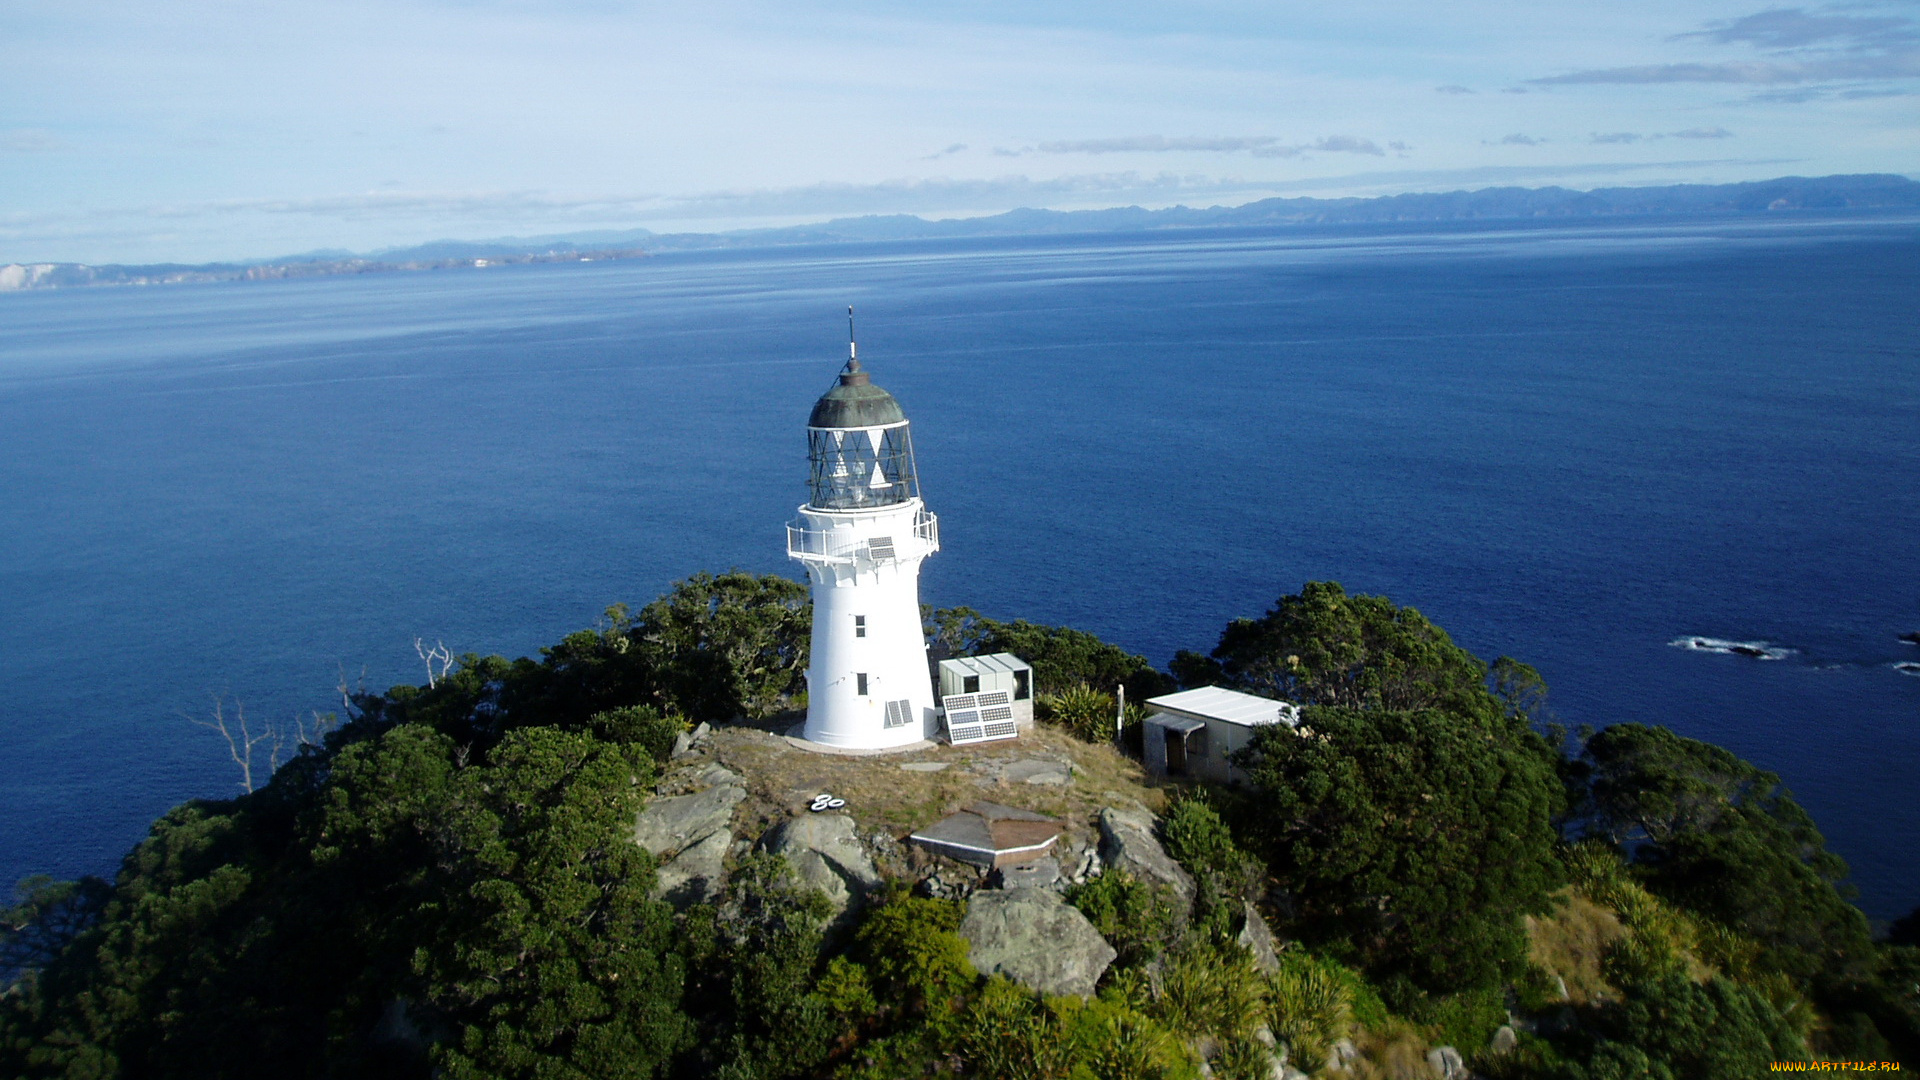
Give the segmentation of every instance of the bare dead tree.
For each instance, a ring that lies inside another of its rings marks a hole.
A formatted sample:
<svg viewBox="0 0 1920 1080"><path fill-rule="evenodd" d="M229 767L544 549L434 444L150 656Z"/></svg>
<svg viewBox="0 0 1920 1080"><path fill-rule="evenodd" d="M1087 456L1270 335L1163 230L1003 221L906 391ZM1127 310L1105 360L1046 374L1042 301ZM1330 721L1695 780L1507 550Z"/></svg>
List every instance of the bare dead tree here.
<svg viewBox="0 0 1920 1080"><path fill-rule="evenodd" d="M336 689L340 696L342 703L341 715L351 720L356 716L357 708L355 701L366 694L366 680L367 670L364 664L356 686L350 687L344 669L344 664L340 664L338 670L339 675Z"/></svg>
<svg viewBox="0 0 1920 1080"><path fill-rule="evenodd" d="M226 694L217 694L214 699L211 721L189 717L192 723L216 731L225 739L232 759L241 771L240 785L248 794L255 790L253 767L255 748L264 743L275 743L273 754L277 756L278 746L271 724L257 736L251 732L244 714L244 707L238 698L234 699L235 719L230 723L225 714Z"/></svg>
<svg viewBox="0 0 1920 1080"><path fill-rule="evenodd" d="M322 747L327 733L340 724L337 715L311 712L306 720L297 716L288 724L266 722L257 733L245 716L243 703L237 697L233 698L233 718L226 717L227 694L214 694L211 720L187 716L190 722L217 732L226 741L230 756L241 772L240 786L250 794L256 789L255 770L256 750L264 744L267 748L266 777L270 778L283 762L295 755L305 746Z"/></svg>
<svg viewBox="0 0 1920 1080"><path fill-rule="evenodd" d="M435 646L431 648L425 647L423 638L416 636L415 643L416 651L426 665L429 689L436 687L439 680L444 678L454 662L453 654L443 641L437 640Z"/></svg>

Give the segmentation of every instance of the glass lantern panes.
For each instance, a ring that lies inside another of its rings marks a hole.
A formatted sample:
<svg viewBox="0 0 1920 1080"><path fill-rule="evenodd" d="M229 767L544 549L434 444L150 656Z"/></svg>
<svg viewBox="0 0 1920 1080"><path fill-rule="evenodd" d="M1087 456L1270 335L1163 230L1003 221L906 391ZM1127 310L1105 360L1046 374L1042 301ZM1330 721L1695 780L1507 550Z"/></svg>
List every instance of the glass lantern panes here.
<svg viewBox="0 0 1920 1080"><path fill-rule="evenodd" d="M810 505L825 510L846 510L878 507L904 502L919 495L908 425L899 424L885 428L809 429Z"/></svg>

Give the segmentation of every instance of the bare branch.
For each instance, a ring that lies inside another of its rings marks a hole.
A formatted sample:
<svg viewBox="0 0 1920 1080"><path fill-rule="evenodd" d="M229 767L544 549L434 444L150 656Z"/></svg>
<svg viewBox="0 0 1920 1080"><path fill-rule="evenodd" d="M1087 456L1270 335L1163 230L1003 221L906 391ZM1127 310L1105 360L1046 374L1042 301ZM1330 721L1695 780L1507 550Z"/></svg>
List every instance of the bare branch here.
<svg viewBox="0 0 1920 1080"><path fill-rule="evenodd" d="M416 636L415 643L416 651L427 667L429 689L436 687L439 680L444 679L454 662L453 654L443 641L437 640L435 646L431 648L425 647L423 638Z"/></svg>

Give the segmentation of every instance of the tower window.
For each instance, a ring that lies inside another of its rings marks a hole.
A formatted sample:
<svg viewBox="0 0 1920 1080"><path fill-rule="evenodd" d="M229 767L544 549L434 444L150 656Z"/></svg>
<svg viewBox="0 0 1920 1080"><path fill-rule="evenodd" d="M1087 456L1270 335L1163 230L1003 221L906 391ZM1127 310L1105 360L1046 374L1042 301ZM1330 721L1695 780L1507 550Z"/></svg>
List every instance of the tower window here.
<svg viewBox="0 0 1920 1080"><path fill-rule="evenodd" d="M1016 670L1013 672L1014 678L1014 700L1027 700L1030 696L1030 670Z"/></svg>
<svg viewBox="0 0 1920 1080"><path fill-rule="evenodd" d="M854 618L855 636L861 638L866 637L866 616L857 614Z"/></svg>
<svg viewBox="0 0 1920 1080"><path fill-rule="evenodd" d="M980 692L980 677L977 675L965 675L963 678L963 693L970 694L974 694Z"/></svg>
<svg viewBox="0 0 1920 1080"><path fill-rule="evenodd" d="M867 673L856 673L856 691L859 696L866 696L868 693L868 677Z"/></svg>

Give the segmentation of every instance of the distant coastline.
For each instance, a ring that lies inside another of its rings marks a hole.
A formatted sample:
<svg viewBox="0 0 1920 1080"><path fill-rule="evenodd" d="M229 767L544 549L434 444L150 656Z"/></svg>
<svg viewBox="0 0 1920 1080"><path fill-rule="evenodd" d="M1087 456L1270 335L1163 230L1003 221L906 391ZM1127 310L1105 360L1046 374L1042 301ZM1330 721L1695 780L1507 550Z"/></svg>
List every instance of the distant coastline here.
<svg viewBox="0 0 1920 1080"><path fill-rule="evenodd" d="M1235 207L1145 209L1137 206L1081 211L1018 209L991 216L929 220L911 215L871 215L807 225L713 233L658 233L642 229L479 241L447 240L360 255L338 250L238 263L125 265L49 262L0 264L0 292L102 285L160 285L481 268L497 265L584 262L639 258L660 252L939 238L1090 233L1226 227L1459 221L1613 219L1687 213L1765 214L1786 211L1920 209L1920 182L1898 174L1858 174L1813 178L1791 177L1731 184L1611 188L1590 190L1505 187L1360 198L1270 198Z"/></svg>

